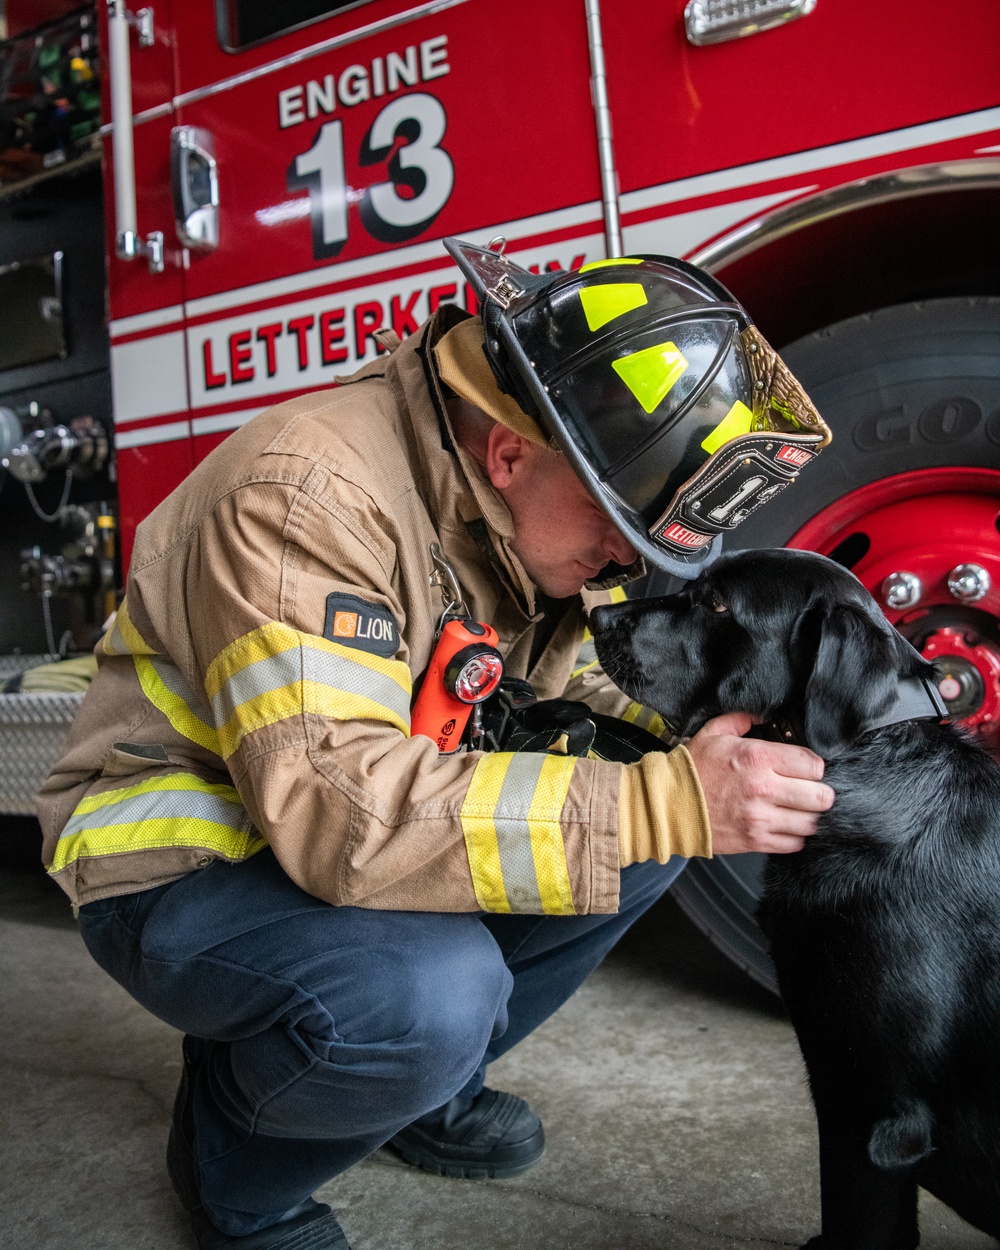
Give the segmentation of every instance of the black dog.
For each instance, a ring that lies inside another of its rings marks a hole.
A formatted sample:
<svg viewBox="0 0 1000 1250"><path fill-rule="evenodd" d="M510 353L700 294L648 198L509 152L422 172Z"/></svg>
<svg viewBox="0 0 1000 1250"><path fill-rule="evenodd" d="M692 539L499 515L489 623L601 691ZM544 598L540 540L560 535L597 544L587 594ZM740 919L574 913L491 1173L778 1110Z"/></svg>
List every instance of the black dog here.
<svg viewBox="0 0 1000 1250"><path fill-rule="evenodd" d="M807 1243L810 1250L907 1250L918 1245L917 1186L930 1191L973 1225L1000 1238L1000 767L967 736L940 720L931 666L889 626L875 602L848 570L812 553L776 549L726 556L680 594L596 609L592 626L605 672L630 696L655 709L684 737L719 713L742 710L822 755L837 799L801 853L769 857L760 917L806 1065L819 1126L823 1234Z"/></svg>

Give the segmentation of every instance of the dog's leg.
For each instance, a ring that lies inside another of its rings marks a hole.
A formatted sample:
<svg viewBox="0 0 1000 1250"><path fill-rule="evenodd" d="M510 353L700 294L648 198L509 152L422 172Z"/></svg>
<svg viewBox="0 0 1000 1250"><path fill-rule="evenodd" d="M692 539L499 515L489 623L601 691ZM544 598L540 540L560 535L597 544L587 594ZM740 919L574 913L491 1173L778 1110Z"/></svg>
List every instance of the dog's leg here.
<svg viewBox="0 0 1000 1250"><path fill-rule="evenodd" d="M837 1114L824 1114L817 1108L819 1118L822 1236L807 1243L811 1250L914 1250L920 1242L917 1217L917 1188L912 1167L882 1168L872 1163L868 1153L869 1128L845 1124Z"/></svg>

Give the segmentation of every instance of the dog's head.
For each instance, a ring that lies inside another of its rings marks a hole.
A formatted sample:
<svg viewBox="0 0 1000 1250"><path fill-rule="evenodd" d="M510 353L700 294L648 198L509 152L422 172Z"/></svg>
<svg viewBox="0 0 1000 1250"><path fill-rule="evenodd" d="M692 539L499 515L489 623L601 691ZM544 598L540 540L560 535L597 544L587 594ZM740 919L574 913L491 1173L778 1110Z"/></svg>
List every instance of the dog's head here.
<svg viewBox="0 0 1000 1250"><path fill-rule="evenodd" d="M689 736L715 715L740 710L763 722L790 710L804 726L806 743L822 756L836 755L860 732L863 726L892 702L900 677L930 676L933 668L890 626L872 597L848 569L812 552L777 549L744 552L725 557L675 595L596 608L590 618L598 655L608 676L632 698L659 712L678 734Z"/></svg>

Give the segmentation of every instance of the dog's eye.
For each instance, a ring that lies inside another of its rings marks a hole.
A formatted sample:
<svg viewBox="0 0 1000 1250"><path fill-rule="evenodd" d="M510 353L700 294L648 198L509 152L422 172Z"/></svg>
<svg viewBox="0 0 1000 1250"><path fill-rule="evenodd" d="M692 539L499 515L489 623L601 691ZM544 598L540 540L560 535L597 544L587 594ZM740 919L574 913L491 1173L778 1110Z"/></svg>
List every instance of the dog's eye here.
<svg viewBox="0 0 1000 1250"><path fill-rule="evenodd" d="M716 591L709 591L704 600L704 605L717 613L723 613L728 612L728 606Z"/></svg>

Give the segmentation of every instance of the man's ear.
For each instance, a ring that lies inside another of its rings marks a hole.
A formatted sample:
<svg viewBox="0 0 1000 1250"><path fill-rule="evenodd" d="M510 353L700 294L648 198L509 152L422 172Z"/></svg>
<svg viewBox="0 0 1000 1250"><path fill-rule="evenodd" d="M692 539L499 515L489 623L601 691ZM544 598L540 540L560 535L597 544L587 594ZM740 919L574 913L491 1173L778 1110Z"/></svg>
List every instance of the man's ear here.
<svg viewBox="0 0 1000 1250"><path fill-rule="evenodd" d="M868 721L894 701L898 680L903 668L903 650L890 627L883 628L857 606L842 603L830 609L821 623L815 660L806 686L804 719L807 745L823 757L831 757L843 751Z"/></svg>
<svg viewBox="0 0 1000 1250"><path fill-rule="evenodd" d="M519 468L526 459L536 449L529 441L507 427L497 422L490 431L486 449L485 467L490 483L497 489L503 491L513 484Z"/></svg>

